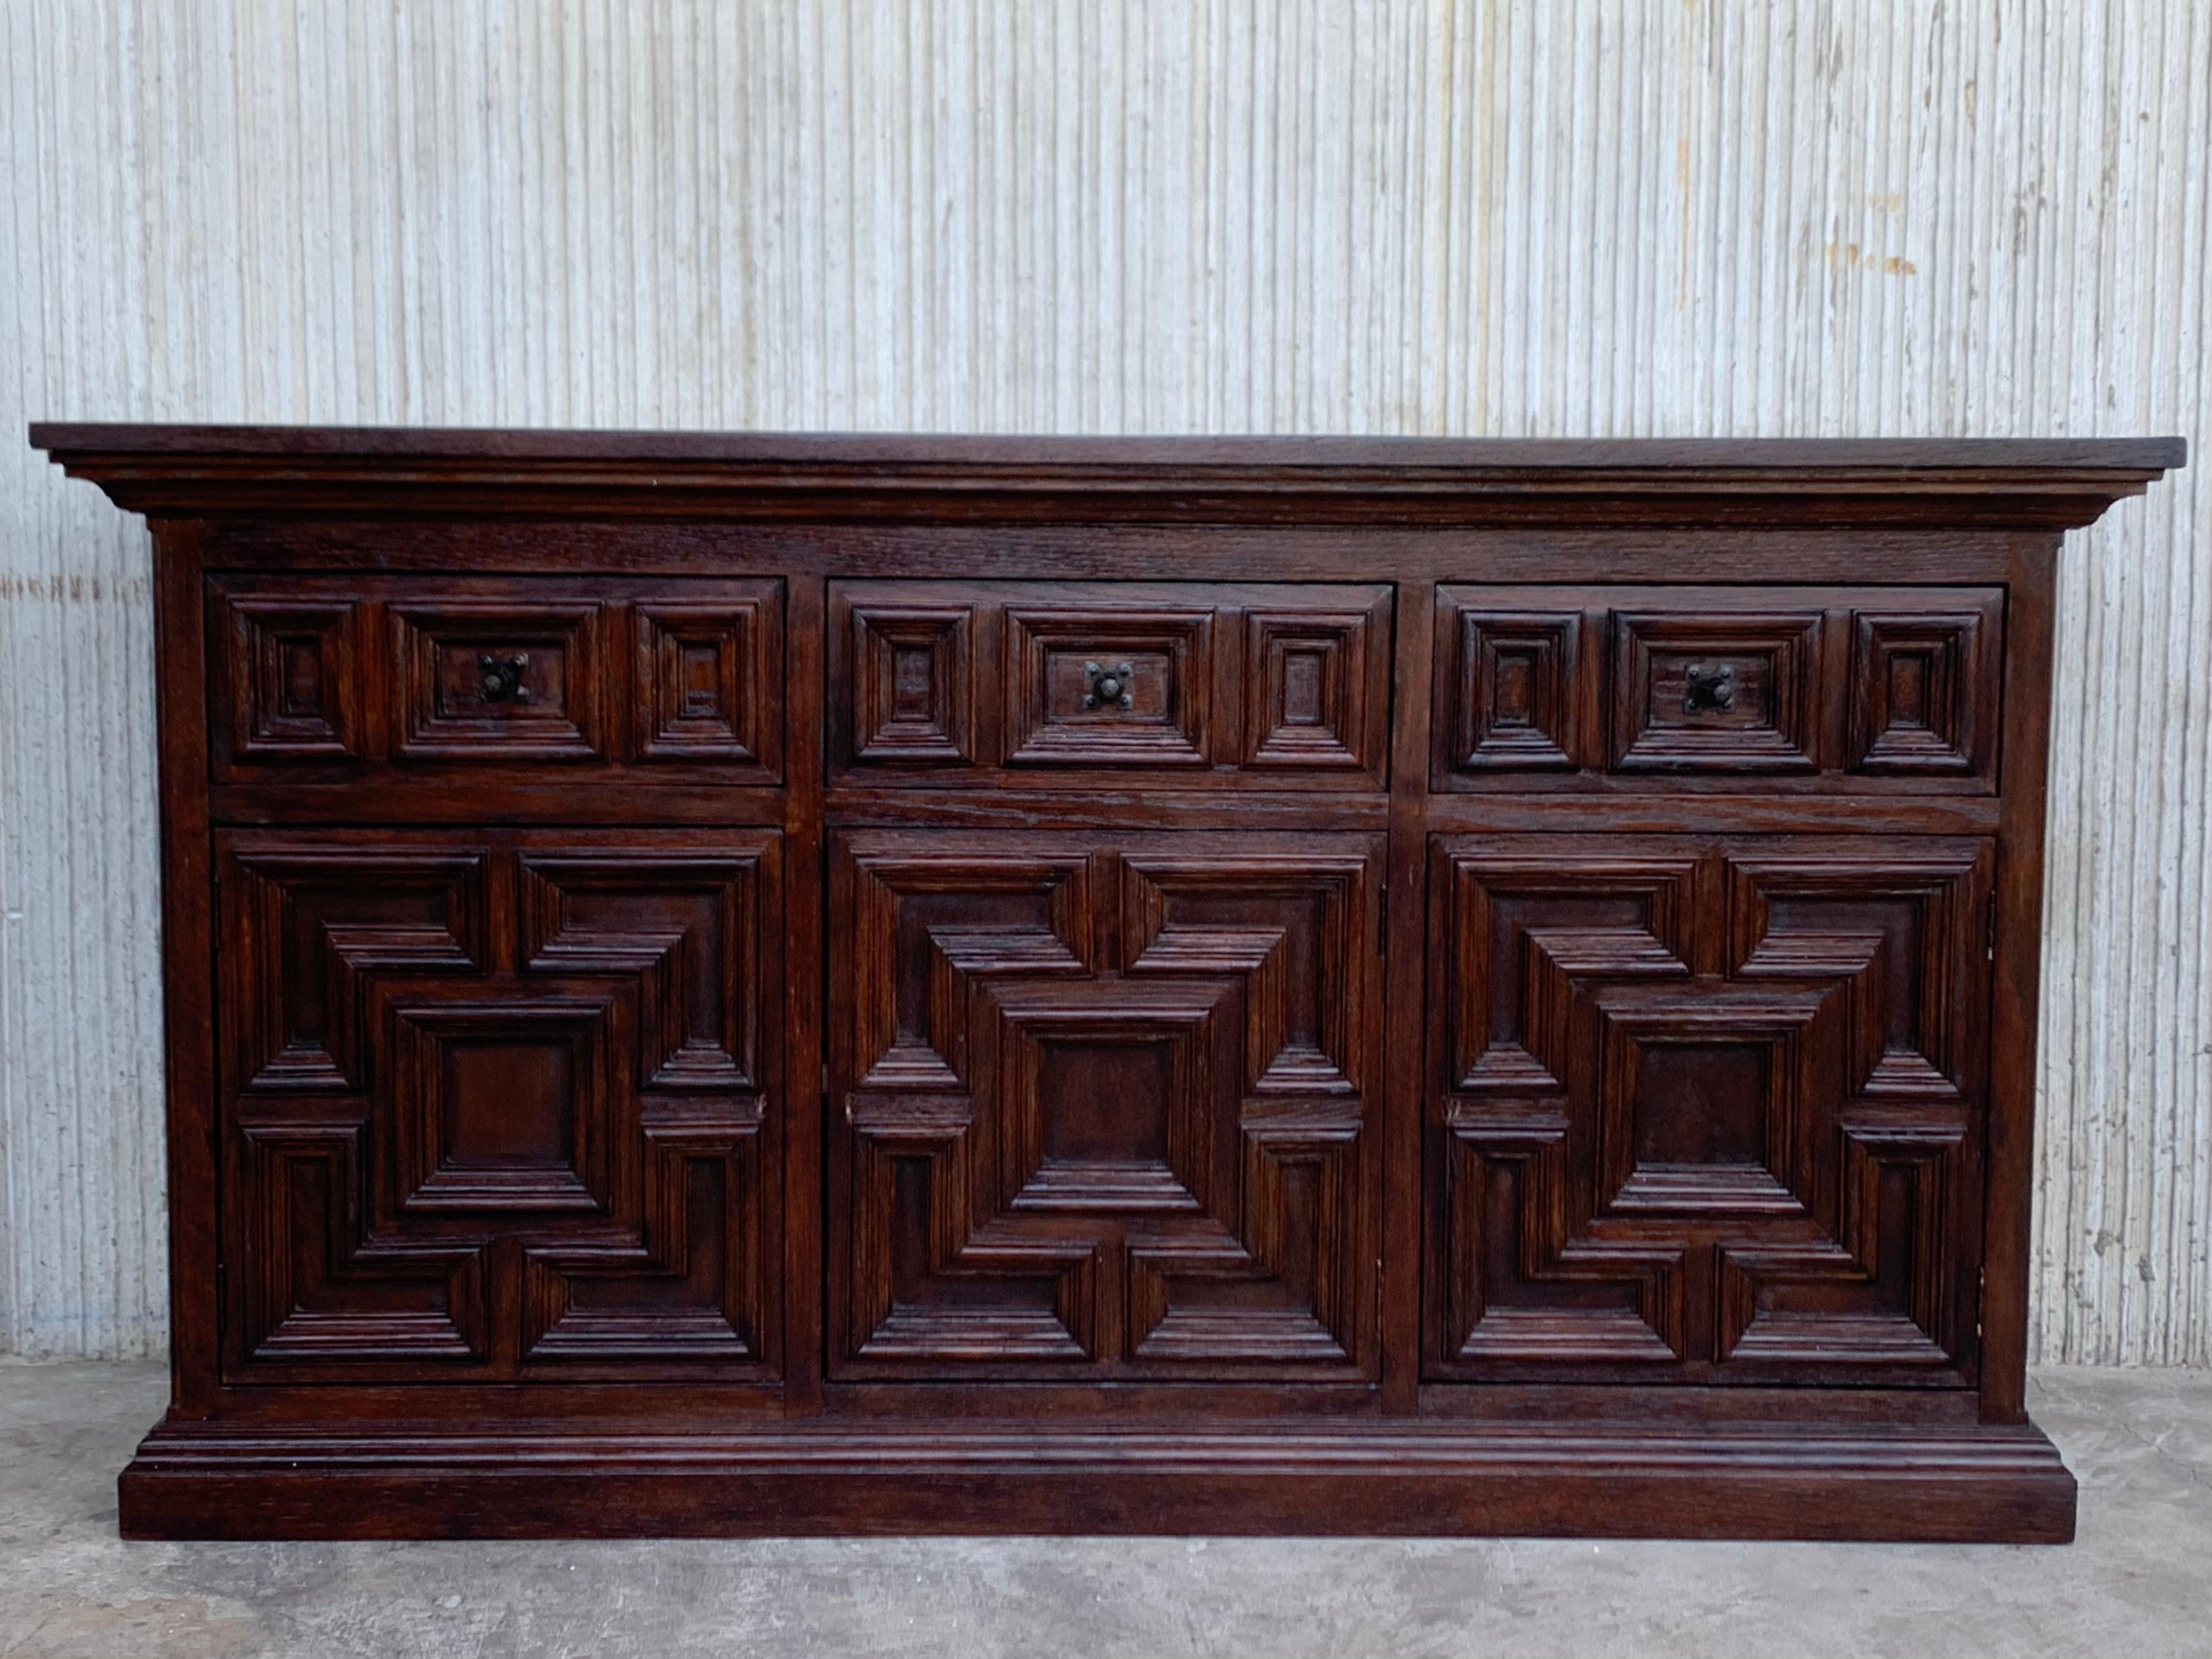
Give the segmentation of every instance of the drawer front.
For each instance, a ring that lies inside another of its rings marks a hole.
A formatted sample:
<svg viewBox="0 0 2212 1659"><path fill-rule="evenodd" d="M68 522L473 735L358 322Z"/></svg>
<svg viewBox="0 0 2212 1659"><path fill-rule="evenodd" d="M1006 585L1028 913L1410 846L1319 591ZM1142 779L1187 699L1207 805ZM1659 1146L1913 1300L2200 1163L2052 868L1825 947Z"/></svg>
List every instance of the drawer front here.
<svg viewBox="0 0 2212 1659"><path fill-rule="evenodd" d="M765 1382L778 1370L776 1094L780 1078L781 837L773 830L217 831L216 837L226 1372L235 1382L642 1379L672 1376Z"/></svg>
<svg viewBox="0 0 2212 1659"><path fill-rule="evenodd" d="M388 767L394 775L532 774L545 768L577 781L622 769L632 780L774 784L782 778L783 585L779 579L591 579L423 576L216 577L208 585L211 767L216 781L361 780Z"/></svg>
<svg viewBox="0 0 2212 1659"><path fill-rule="evenodd" d="M1603 778L1671 780L1720 787L1755 777L1760 787L1932 789L1985 793L1996 790L2002 617L2002 589L1911 587L1521 586L1462 585L1438 588L1433 787L1445 790L1592 786Z"/></svg>
<svg viewBox="0 0 2212 1659"><path fill-rule="evenodd" d="M1083 775L1143 773L1153 783L1378 789L1384 784L1392 605L1388 586L1340 585L851 581L830 585L830 699L836 769L858 782L975 783L1017 776L1032 787L1080 783Z"/></svg>
<svg viewBox="0 0 2212 1659"><path fill-rule="evenodd" d="M523 591L477 599L407 599L390 603L392 757L398 760L606 761L613 756L603 706L609 700L606 607L599 600Z"/></svg>
<svg viewBox="0 0 2212 1659"><path fill-rule="evenodd" d="M1967 1385L1974 1380L1989 974L1981 941L1996 860L1988 839L1903 836L1708 837L1612 836L1446 836L1431 843L1426 1373L1432 1380Z"/></svg>
<svg viewBox="0 0 2212 1659"><path fill-rule="evenodd" d="M832 1375L845 1380L1367 1381L1374 1376L1382 853L1380 836L878 830L836 836L831 847L831 1085L841 1108L831 1188Z"/></svg>

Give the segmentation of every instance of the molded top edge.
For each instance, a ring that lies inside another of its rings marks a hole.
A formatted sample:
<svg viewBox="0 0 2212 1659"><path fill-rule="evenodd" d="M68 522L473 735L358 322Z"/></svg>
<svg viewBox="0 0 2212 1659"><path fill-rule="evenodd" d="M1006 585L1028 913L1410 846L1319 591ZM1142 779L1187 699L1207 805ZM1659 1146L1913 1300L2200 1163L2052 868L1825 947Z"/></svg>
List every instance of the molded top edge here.
<svg viewBox="0 0 2212 1659"><path fill-rule="evenodd" d="M1772 470L2015 472L2049 470L2155 474L2185 464L2186 441L2179 437L2018 439L1480 439L1352 436L1073 436L504 428L47 422L30 426L31 445L71 461L97 454L144 462L166 456L181 463L223 459L333 463L353 458L436 461L548 461L725 463L742 467L778 465L888 471L1009 468L1022 471L1282 470L1290 472L1381 470L1425 472L1740 472Z"/></svg>
<svg viewBox="0 0 2212 1659"><path fill-rule="evenodd" d="M2086 524L2185 458L2181 439L1929 440L1474 440L1389 437L1039 437L80 424L37 423L30 441L127 509L173 519L494 517L825 521L1442 526L1709 524L1725 519L1775 526L1943 523L2058 530Z"/></svg>

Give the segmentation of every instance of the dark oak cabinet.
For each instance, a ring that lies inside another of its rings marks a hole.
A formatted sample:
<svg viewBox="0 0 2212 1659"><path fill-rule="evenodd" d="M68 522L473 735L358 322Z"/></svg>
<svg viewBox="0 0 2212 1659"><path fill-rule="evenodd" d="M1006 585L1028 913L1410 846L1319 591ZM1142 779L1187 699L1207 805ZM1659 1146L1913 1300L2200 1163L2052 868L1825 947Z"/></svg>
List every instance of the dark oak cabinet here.
<svg viewBox="0 0 2212 1659"><path fill-rule="evenodd" d="M173 1405L121 1479L123 1528L161 1536L985 1531L1525 1532L2053 1540L2071 1535L2074 1482L2023 1411L2027 1199L2054 563L2061 536L2182 459L2177 441L1475 443L1409 441L1025 441L40 426L33 439L155 528L174 1315Z"/></svg>

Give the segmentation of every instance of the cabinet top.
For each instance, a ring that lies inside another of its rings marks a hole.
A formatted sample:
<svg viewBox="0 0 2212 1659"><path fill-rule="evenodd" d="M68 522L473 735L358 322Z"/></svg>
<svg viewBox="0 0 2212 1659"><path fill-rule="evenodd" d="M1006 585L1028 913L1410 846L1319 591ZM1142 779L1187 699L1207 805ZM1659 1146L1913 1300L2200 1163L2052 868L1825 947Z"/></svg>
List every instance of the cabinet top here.
<svg viewBox="0 0 2212 1659"><path fill-rule="evenodd" d="M36 422L29 441L128 508L161 516L469 514L533 517L1291 523L1462 524L1533 522L1933 523L2061 527L2085 523L2186 459L2183 439L1486 440L1395 437L1062 437L124 424Z"/></svg>

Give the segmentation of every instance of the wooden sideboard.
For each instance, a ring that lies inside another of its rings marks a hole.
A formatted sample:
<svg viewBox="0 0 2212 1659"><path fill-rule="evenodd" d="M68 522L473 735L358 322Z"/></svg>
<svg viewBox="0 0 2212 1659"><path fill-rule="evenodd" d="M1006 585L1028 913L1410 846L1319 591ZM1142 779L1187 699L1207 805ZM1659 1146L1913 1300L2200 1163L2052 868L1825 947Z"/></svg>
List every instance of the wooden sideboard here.
<svg viewBox="0 0 2212 1659"><path fill-rule="evenodd" d="M32 441L153 525L163 855L174 1403L120 1480L124 1531L171 1537L954 1531L1530 1533L2064 1540L2075 1483L2022 1405L2039 931L2056 557L2061 536L2183 459L2179 441L1724 442L908 439L40 425Z"/></svg>

